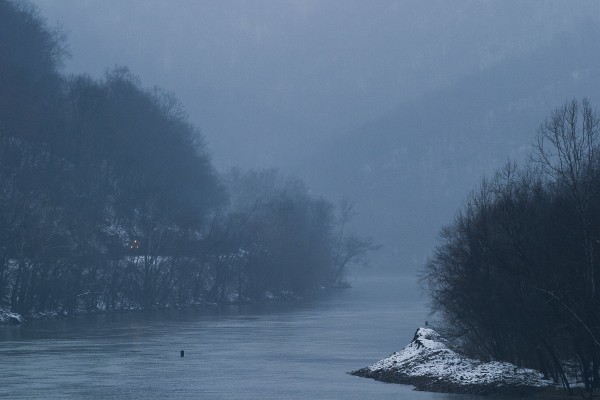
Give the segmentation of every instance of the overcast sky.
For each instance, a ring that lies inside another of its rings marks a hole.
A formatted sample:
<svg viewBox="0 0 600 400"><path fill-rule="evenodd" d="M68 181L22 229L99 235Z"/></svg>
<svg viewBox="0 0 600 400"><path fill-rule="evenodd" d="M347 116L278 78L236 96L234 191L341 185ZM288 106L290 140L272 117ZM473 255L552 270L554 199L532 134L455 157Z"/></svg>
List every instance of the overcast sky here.
<svg viewBox="0 0 600 400"><path fill-rule="evenodd" d="M367 121L382 116L402 103L511 56L547 44L559 32L571 30L584 20L598 20L598 2L570 1L391 1L307 0L287 1L108 0L35 0L50 25L60 24L68 33L72 58L66 62L66 71L100 77L109 66L126 65L148 86L157 85L175 93L185 105L193 122L201 128L211 147L216 165L222 169L237 164L253 167L282 166L311 152L326 137L341 134Z"/></svg>
<svg viewBox="0 0 600 400"><path fill-rule="evenodd" d="M128 66L146 87L156 85L176 94L208 141L216 168L223 170L236 165L246 168L276 167L301 176L315 192L335 201L346 195L357 204L359 230L385 246L379 253L387 260L379 264L392 266L412 258L417 268L434 245L437 231L450 220L471 187L514 154L526 154L537 125L552 109L572 97L595 96L595 82L600 82L600 58L596 46L600 16L600 1L542 0L399 0L258 0L254 1L148 0L34 0L50 25L59 24L68 34L72 57L65 64L66 73L88 73L99 79L113 65Z"/></svg>

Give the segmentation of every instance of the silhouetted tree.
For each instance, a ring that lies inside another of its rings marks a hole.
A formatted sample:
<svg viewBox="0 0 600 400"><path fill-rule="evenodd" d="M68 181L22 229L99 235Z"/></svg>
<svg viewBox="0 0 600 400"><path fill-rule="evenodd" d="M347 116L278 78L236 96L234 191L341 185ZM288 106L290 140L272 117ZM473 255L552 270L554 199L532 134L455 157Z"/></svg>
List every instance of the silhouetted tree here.
<svg viewBox="0 0 600 400"><path fill-rule="evenodd" d="M336 226L337 231L335 241L332 282L338 286L342 286L346 267L350 264L357 264L363 262L369 252L378 250L381 247L373 244L372 239L360 237L352 233L348 234L347 231L348 225L356 215L353 204L346 197L339 202Z"/></svg>
<svg viewBox="0 0 600 400"><path fill-rule="evenodd" d="M459 338L468 348L482 356L538 368L569 388L565 365L577 362L586 387L590 391L599 386L600 354L600 303L597 294L598 263L595 256L600 224L600 169L598 147L598 116L587 100L568 102L541 125L531 159L533 163L522 169L510 164L498 172L492 180L485 180L478 191L474 192L451 225L442 229L442 241L427 264L423 278L429 285L433 308L443 316L449 336Z"/></svg>
<svg viewBox="0 0 600 400"><path fill-rule="evenodd" d="M207 302L260 301L269 291L279 296L300 295L329 284L334 266L334 214L332 205L324 199L314 198L300 179L282 177L274 170L251 172L234 171L226 176L228 194L212 165L205 142L175 96L157 88L147 90L126 67L114 67L99 81L85 75L64 77L58 71L66 51L63 32L49 29L34 7L24 2L0 0L0 306L26 313L51 311L69 314L84 311L158 307Z"/></svg>

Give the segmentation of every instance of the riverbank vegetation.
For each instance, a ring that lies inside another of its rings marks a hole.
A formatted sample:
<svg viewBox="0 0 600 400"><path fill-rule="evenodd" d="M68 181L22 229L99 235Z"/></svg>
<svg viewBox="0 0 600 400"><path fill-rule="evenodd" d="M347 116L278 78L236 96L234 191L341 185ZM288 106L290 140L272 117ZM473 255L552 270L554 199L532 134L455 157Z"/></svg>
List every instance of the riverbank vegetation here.
<svg viewBox="0 0 600 400"><path fill-rule="evenodd" d="M0 306L23 314L53 312L68 314L80 311L149 308L211 302L247 302L279 297L302 296L323 286L340 285L345 265L360 261L374 246L366 239L347 234L349 204L345 202L339 210L328 200L313 196L301 181L281 175L275 171L233 171L221 176L212 165L207 146L197 128L189 122L184 109L173 95L156 88L147 90L126 67L115 67L99 81L86 75L64 76L59 69L68 49L62 31L49 29L34 7L24 2L0 0L0 178Z"/></svg>
<svg viewBox="0 0 600 400"><path fill-rule="evenodd" d="M480 188L471 194L453 222L442 230L440 243L424 270L423 279L429 287L434 311L441 315L445 336L457 340L465 350L482 358L508 362L537 369L569 390L574 380L590 393L600 385L600 117L589 102L572 100L553 112L540 126L528 163L520 167L511 163L481 183Z"/></svg>

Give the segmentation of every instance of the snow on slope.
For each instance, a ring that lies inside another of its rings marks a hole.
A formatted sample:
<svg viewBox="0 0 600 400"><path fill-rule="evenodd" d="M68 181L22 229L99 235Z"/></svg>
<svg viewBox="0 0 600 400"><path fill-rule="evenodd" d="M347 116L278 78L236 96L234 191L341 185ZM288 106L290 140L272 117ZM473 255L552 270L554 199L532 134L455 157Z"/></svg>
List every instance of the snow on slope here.
<svg viewBox="0 0 600 400"><path fill-rule="evenodd" d="M366 368L351 373L354 375L368 377L388 382L412 384L419 390L466 393L524 393L531 392L553 385L551 381L544 380L542 374L537 371L518 367L512 364L504 362L484 362L464 357L447 347L446 340L433 330L419 327L412 342L399 352L396 352Z"/></svg>
<svg viewBox="0 0 600 400"><path fill-rule="evenodd" d="M10 324L15 325L23 323L23 319L21 315L17 313L14 313L4 309L0 309L0 324Z"/></svg>

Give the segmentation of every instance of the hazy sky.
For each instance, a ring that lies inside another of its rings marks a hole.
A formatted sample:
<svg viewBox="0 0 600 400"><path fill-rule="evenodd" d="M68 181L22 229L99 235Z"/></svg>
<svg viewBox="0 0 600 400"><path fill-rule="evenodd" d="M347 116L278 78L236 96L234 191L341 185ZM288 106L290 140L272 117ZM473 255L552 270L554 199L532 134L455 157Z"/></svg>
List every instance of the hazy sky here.
<svg viewBox="0 0 600 400"><path fill-rule="evenodd" d="M222 171L234 165L245 167L277 167L300 176L315 192L335 201L346 195L356 202L359 230L384 245L382 265L394 265L412 259L417 267L434 245L436 232L449 221L470 188L514 154L525 154L541 118L570 97L595 96L595 82L600 82L600 53L593 43L599 41L600 1L542 0L399 0L297 0L215 1L185 0L34 0L50 25L59 24L69 34L71 57L65 64L65 73L88 73L100 79L108 67L126 65L147 86L157 85L176 94L209 143L215 165Z"/></svg>
<svg viewBox="0 0 600 400"><path fill-rule="evenodd" d="M66 71L101 77L108 66L126 65L148 86L157 85L176 93L186 106L193 122L201 128L210 144L216 165L222 168L237 164L259 167L281 165L310 153L326 137L344 132L390 111L401 103L514 55L545 44L558 32L571 30L585 19L598 20L598 2L546 1L391 1L308 0L288 1L109 0L35 0L41 11L51 25L58 23L68 32L72 58L66 62Z"/></svg>

